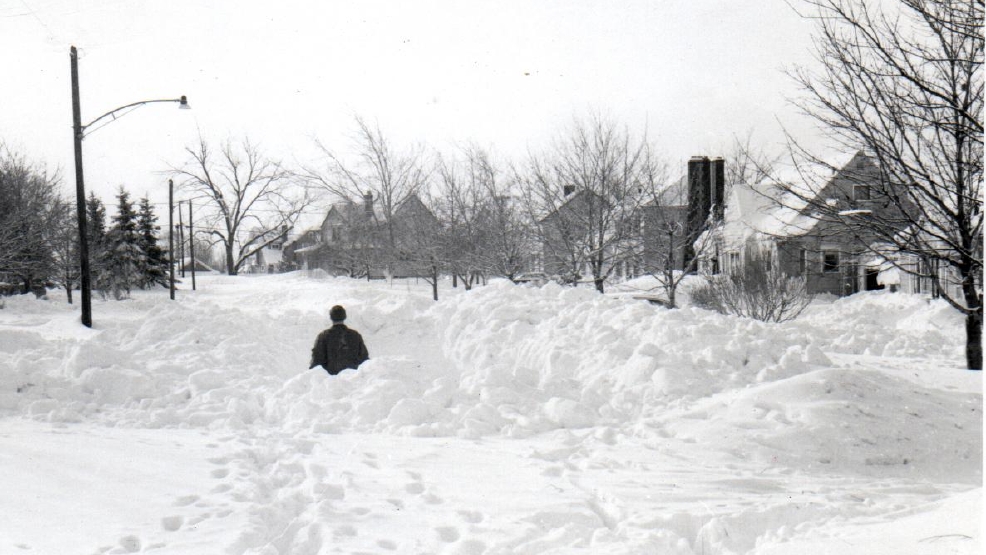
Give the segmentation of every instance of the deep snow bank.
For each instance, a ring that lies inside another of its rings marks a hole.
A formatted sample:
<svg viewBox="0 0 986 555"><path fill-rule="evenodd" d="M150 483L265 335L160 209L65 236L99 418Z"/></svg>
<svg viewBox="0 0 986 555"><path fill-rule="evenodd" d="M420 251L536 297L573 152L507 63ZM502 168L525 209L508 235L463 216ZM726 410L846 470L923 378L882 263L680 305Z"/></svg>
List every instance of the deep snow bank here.
<svg viewBox="0 0 986 555"><path fill-rule="evenodd" d="M820 470L879 467L881 472L934 473L949 463L957 480L981 480L981 395L926 387L867 369L833 368L832 355L874 355L938 361L941 372L955 372L961 347L961 319L944 304L904 295L863 295L812 306L799 321L770 325L693 309L667 310L582 289L521 287L501 281L433 303L413 287L288 275L257 278L214 277L201 291L172 302L158 292L140 293L131 301L97 303L97 330L79 328L74 310L59 302L14 298L0 317L0 410L52 421L99 419L118 425L209 428L263 426L322 432L369 431L407 434L520 437L561 428L600 427L623 433L716 442L724 449L782 464L807 464ZM306 368L312 340L326 322L329 305L347 304L353 326L365 335L373 357L360 370L333 377ZM930 462L937 449L944 463Z"/></svg>

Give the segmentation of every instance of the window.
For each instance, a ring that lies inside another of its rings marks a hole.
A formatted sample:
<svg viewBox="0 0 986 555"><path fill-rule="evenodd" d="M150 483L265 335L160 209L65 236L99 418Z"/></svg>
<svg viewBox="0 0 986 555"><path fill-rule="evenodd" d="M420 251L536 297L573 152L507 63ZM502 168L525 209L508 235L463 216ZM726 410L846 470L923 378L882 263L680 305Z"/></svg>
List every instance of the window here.
<svg viewBox="0 0 986 555"><path fill-rule="evenodd" d="M808 256L807 249L802 248L799 250L798 267L799 271L801 275L807 274L808 266Z"/></svg>
<svg viewBox="0 0 986 555"><path fill-rule="evenodd" d="M825 273L830 273L839 272L840 268L840 252L833 250L823 251L823 262L822 271Z"/></svg>
<svg viewBox="0 0 986 555"><path fill-rule="evenodd" d="M728 271L735 271L739 269L740 262L739 261L739 253L735 252L728 253L729 266Z"/></svg>
<svg viewBox="0 0 986 555"><path fill-rule="evenodd" d="M858 201L865 200L870 200L871 196L870 185L863 183L858 183L853 185L853 192L854 200Z"/></svg>

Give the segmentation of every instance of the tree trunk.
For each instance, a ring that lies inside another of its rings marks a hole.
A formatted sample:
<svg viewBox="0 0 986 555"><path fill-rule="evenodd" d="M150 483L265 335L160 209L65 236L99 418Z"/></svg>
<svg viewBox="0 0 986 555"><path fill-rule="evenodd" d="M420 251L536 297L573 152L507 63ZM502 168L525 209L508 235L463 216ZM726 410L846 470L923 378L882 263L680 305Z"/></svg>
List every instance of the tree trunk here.
<svg viewBox="0 0 986 555"><path fill-rule="evenodd" d="M237 275L237 270L234 261L233 250L233 246L231 243L225 247L226 255L226 263L227 267L228 275L233 276Z"/></svg>
<svg viewBox="0 0 986 555"><path fill-rule="evenodd" d="M432 266L432 278L433 300L438 302L438 271L437 266Z"/></svg>
<svg viewBox="0 0 986 555"><path fill-rule="evenodd" d="M67 300L68 304L73 304L72 288L71 284L66 284L65 287L67 295Z"/></svg>
<svg viewBox="0 0 986 555"><path fill-rule="evenodd" d="M982 357L983 353L982 342L982 320L983 316L981 311L975 311L967 314L966 319L966 333L967 337L966 354L968 369L982 371Z"/></svg>
<svg viewBox="0 0 986 555"><path fill-rule="evenodd" d="M594 282L596 290L600 293L604 293L604 278L600 277L596 277L598 278L594 278Z"/></svg>

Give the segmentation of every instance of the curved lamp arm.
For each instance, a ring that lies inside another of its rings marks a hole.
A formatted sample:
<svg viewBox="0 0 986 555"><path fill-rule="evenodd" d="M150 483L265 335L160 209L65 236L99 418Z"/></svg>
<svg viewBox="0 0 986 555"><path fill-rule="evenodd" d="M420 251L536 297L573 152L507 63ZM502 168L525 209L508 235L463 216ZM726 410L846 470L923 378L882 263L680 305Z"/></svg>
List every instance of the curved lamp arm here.
<svg viewBox="0 0 986 555"><path fill-rule="evenodd" d="M190 109L186 96L182 95L180 98L174 99L166 99L148 100L131 103L112 110L98 117L87 124L80 127L80 134L84 137L87 129L101 120L108 117L113 116L115 120L115 114L126 109L152 103L169 102L174 102L179 103L179 109Z"/></svg>

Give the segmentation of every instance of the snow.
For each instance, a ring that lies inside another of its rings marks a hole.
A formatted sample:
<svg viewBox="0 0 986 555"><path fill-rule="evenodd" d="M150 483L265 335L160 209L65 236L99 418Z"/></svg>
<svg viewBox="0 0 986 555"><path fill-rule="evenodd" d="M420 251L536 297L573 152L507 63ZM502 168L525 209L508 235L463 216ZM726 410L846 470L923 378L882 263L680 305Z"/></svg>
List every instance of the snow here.
<svg viewBox="0 0 986 555"><path fill-rule="evenodd" d="M741 250L752 242L766 243L773 238L799 236L808 233L818 223L818 219L802 213L806 202L787 190L793 186L769 181L754 184L738 183L732 185L726 205L722 226L715 231L724 241L723 247L728 250Z"/></svg>
<svg viewBox="0 0 986 555"><path fill-rule="evenodd" d="M408 281L363 281L292 274L234 277L204 274L195 292L181 289L173 302L165 290L138 292L128 301L93 300L94 330L78 325L78 312L54 292L51 300L12 296L0 312L0 511L0 553L216 553L255 554L380 553L667 553L672 554L979 553L982 546L982 375L962 370L963 320L947 304L912 295L873 292L815 302L800 319L782 324L761 323L689 308L669 310L621 295L600 295L589 289L519 286L500 280L466 293L443 282L440 302L430 300L430 285ZM368 345L372 360L334 377L306 368L312 343L333 304L343 304Z"/></svg>

